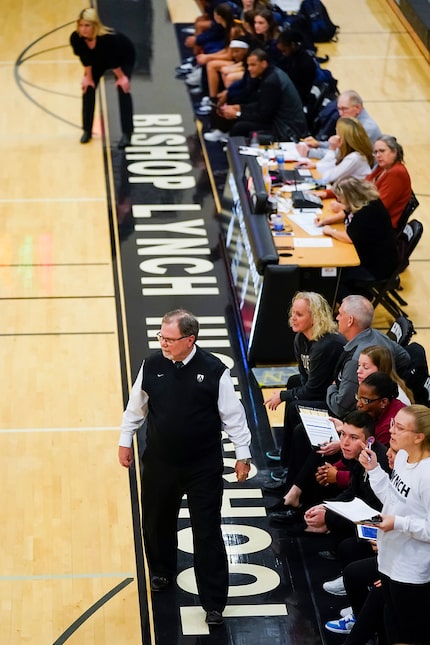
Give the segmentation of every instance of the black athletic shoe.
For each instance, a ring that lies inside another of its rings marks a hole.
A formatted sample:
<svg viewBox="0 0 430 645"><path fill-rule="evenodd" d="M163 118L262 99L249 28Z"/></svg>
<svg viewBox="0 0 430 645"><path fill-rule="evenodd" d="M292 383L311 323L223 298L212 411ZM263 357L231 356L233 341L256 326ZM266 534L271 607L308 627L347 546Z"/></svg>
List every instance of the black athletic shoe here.
<svg viewBox="0 0 430 645"><path fill-rule="evenodd" d="M123 134L118 144L118 148L120 149L124 149L126 147L130 145L131 141L131 135L129 134Z"/></svg>
<svg viewBox="0 0 430 645"><path fill-rule="evenodd" d="M89 142L90 141L92 137L90 132L86 131L84 131L80 139L80 143L83 144L85 144Z"/></svg>
<svg viewBox="0 0 430 645"><path fill-rule="evenodd" d="M214 610L206 612L206 622L208 625L212 625L219 626L223 624L224 620L221 612Z"/></svg>
<svg viewBox="0 0 430 645"><path fill-rule="evenodd" d="M170 585L170 581L167 577L161 576L155 576L155 575L151 577L151 590L154 591L161 591L168 587Z"/></svg>

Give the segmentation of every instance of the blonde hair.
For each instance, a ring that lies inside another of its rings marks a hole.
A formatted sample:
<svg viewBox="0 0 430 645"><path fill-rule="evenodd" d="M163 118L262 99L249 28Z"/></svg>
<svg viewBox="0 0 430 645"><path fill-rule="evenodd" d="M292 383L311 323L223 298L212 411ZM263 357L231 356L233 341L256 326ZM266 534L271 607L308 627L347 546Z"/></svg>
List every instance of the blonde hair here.
<svg viewBox="0 0 430 645"><path fill-rule="evenodd" d="M388 375L391 379L397 383L398 387L404 391L412 403L414 402L414 398L413 394L404 381L398 374L395 369L391 352L386 346L373 345L362 349L359 353L369 357L379 372L382 372Z"/></svg>
<svg viewBox="0 0 430 645"><path fill-rule="evenodd" d="M312 318L312 332L309 340L317 340L328 333L337 333L337 326L334 320L332 311L326 299L318 293L302 291L296 293L293 298L289 313L289 324L292 325L291 319L293 306L296 301L300 299L304 300L307 302Z"/></svg>
<svg viewBox="0 0 430 645"><path fill-rule="evenodd" d="M430 451L430 409L424 405L414 404L413 405L402 408L402 412L406 413L414 418L414 432L418 434L422 433L424 435L423 446L423 451Z"/></svg>
<svg viewBox="0 0 430 645"><path fill-rule="evenodd" d="M77 30L79 27L79 22L82 20L92 23L94 30L94 35L99 36L113 33L114 30L106 26L101 22L97 12L95 8L91 7L82 10L79 15L77 22Z"/></svg>
<svg viewBox="0 0 430 645"><path fill-rule="evenodd" d="M346 177L336 181L333 185L332 189L337 197L342 197L345 204L345 209L349 212L354 213L360 210L371 202L377 200L379 197L379 192L373 183L358 179L354 177Z"/></svg>
<svg viewBox="0 0 430 645"><path fill-rule="evenodd" d="M374 163L372 143L366 131L360 121L352 117L340 117L336 123L336 132L342 138L336 163L339 164L349 153L356 151L366 158L370 167L372 167Z"/></svg>

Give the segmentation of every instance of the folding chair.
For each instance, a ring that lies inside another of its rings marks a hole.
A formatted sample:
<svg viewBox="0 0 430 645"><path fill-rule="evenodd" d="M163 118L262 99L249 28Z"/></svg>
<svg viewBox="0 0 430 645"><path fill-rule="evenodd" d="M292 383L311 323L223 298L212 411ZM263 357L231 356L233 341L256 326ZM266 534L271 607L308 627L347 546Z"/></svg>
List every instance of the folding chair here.
<svg viewBox="0 0 430 645"><path fill-rule="evenodd" d="M405 379L407 385L413 391L415 402L429 407L429 385L430 381L428 364L424 347L420 343L412 342L405 348L411 358L411 366L409 374Z"/></svg>
<svg viewBox="0 0 430 645"><path fill-rule="evenodd" d="M400 260L397 267L391 276L384 280L371 282L369 281L357 281L356 286L358 294L363 288L375 308L380 304L395 318L402 316L408 317L400 306L407 306L407 302L398 294L399 282L399 274L403 272L408 266L410 257L422 236L423 230L423 224L417 220L411 220L404 228L401 234L401 249L399 252Z"/></svg>
<svg viewBox="0 0 430 645"><path fill-rule="evenodd" d="M390 328L386 334L389 338L403 347L406 347L411 339L412 335L416 334L413 323L405 316L399 316L392 324Z"/></svg>
<svg viewBox="0 0 430 645"><path fill-rule="evenodd" d="M411 196L402 213L398 221L396 232L397 236L401 235L410 217L419 205L419 201L417 200L416 196L412 190Z"/></svg>

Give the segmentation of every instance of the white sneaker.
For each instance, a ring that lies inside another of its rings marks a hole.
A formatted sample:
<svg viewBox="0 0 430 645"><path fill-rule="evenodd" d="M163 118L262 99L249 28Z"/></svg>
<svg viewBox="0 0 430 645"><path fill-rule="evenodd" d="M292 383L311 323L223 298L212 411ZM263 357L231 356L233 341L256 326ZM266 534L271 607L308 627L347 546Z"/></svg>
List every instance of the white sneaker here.
<svg viewBox="0 0 430 645"><path fill-rule="evenodd" d="M356 621L354 614L350 614L338 620L328 621L325 626L326 629L332 632L336 633L345 634L349 634L354 626Z"/></svg>
<svg viewBox="0 0 430 645"><path fill-rule="evenodd" d="M343 575L331 581L328 581L323 584L323 589L327 592L336 595L345 596L346 592L343 581Z"/></svg>
<svg viewBox="0 0 430 645"><path fill-rule="evenodd" d="M208 103L202 104L201 102L195 109L195 114L199 116L205 116L211 114L211 113L213 109L212 105Z"/></svg>
<svg viewBox="0 0 430 645"><path fill-rule="evenodd" d="M345 617L348 615L353 614L352 607L346 607L340 611L340 615L341 617Z"/></svg>
<svg viewBox="0 0 430 645"><path fill-rule="evenodd" d="M200 85L202 77L202 68L200 65L195 68L186 76L185 83L192 86L195 85Z"/></svg>
<svg viewBox="0 0 430 645"><path fill-rule="evenodd" d="M204 133L204 138L206 141L215 142L227 142L228 140L228 134L218 129L214 129L214 130Z"/></svg>

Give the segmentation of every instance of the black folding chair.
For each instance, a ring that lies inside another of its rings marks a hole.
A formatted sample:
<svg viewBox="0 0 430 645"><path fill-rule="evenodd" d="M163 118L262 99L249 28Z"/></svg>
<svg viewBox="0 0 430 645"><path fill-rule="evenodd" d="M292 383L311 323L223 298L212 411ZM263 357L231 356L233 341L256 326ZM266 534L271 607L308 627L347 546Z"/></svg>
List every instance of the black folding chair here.
<svg viewBox="0 0 430 645"><path fill-rule="evenodd" d="M429 393L430 381L428 364L424 347L420 343L412 342L405 348L411 358L411 365L409 373L405 379L407 386L413 391L415 402L424 405L429 406Z"/></svg>
<svg viewBox="0 0 430 645"><path fill-rule="evenodd" d="M389 338L403 347L406 347L409 343L412 337L416 332L413 324L411 320L405 316L399 316L392 324L390 328L386 334Z"/></svg>
<svg viewBox="0 0 430 645"><path fill-rule="evenodd" d="M410 217L419 205L419 201L417 200L416 196L412 190L411 196L402 213L398 221L396 232L397 236L400 236L403 232L404 228L409 220Z"/></svg>
<svg viewBox="0 0 430 645"><path fill-rule="evenodd" d="M423 230L423 224L417 220L411 220L404 228L399 238L401 245L399 248L399 264L391 276L384 280L371 282L369 281L357 281L355 285L358 294L364 290L375 308L380 304L395 318L402 316L407 316L401 307L407 306L407 302L402 298L398 292L399 286L399 275L405 270L409 263L409 259L422 236Z"/></svg>

